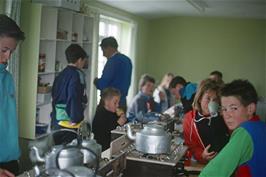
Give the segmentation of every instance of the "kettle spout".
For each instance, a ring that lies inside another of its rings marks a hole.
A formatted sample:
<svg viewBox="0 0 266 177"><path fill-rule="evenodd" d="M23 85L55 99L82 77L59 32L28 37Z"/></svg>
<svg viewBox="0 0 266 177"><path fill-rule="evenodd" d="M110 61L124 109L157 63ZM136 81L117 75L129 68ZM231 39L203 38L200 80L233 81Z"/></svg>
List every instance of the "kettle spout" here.
<svg viewBox="0 0 266 177"><path fill-rule="evenodd" d="M132 127L128 124L126 125L127 131L127 135L130 140L135 140L136 138L135 134L134 136L131 128Z"/></svg>
<svg viewBox="0 0 266 177"><path fill-rule="evenodd" d="M32 158L31 156L32 160L34 159L34 161L41 162L45 162L45 159L40 156L39 151L37 148L38 147L33 146L32 148L31 146L31 154Z"/></svg>

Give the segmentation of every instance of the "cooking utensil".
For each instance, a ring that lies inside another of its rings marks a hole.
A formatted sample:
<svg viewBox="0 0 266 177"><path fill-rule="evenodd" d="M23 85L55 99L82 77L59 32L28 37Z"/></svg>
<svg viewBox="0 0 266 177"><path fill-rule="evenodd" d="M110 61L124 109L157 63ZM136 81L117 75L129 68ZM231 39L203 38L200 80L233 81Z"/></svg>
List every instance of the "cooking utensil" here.
<svg viewBox="0 0 266 177"><path fill-rule="evenodd" d="M136 131L136 135L133 135L130 125L128 123L127 128L127 135L131 140L135 140L137 150L143 152L143 153L154 154L169 153L170 150L171 136L170 134L166 132L162 126L155 124L148 124L144 126L144 127L141 131L137 132Z"/></svg>

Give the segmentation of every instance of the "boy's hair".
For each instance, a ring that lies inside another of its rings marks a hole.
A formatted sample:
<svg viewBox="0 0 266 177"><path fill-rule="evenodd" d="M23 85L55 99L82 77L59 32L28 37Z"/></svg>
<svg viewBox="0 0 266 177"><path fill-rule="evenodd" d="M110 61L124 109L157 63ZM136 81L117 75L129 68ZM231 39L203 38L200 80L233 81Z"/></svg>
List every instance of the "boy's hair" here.
<svg viewBox="0 0 266 177"><path fill-rule="evenodd" d="M175 88L177 84L180 84L184 86L185 84L186 86L186 81L183 77L179 76L175 76L177 77L174 77L171 81L169 85L169 88Z"/></svg>
<svg viewBox="0 0 266 177"><path fill-rule="evenodd" d="M206 79L202 81L201 82L195 95L195 97L192 105L194 109L200 112L202 112L202 110L200 102L204 94L208 91L212 91L216 92L217 97L220 102L220 93L221 87L222 87L220 83L211 79Z"/></svg>
<svg viewBox="0 0 266 177"><path fill-rule="evenodd" d="M20 28L16 23L16 22L7 16L3 14L0 14L0 37L10 37L16 39L18 41L23 40L25 39L24 32L22 32Z"/></svg>
<svg viewBox="0 0 266 177"><path fill-rule="evenodd" d="M66 58L69 64L70 63L75 63L77 62L79 58L85 59L88 58L87 53L85 51L80 45L76 44L72 44L68 47L67 48L65 52Z"/></svg>
<svg viewBox="0 0 266 177"><path fill-rule="evenodd" d="M120 91L118 89L111 87L107 87L109 88L106 88L101 92L101 96L100 105L104 106L104 102L105 100L113 98L114 96L118 96L120 97L121 95Z"/></svg>
<svg viewBox="0 0 266 177"><path fill-rule="evenodd" d="M155 79L147 74L143 74L140 79L139 84L139 89L140 91L142 87L148 82L154 83L155 85Z"/></svg>
<svg viewBox="0 0 266 177"><path fill-rule="evenodd" d="M214 70L216 71L212 71L209 75L216 75L220 78L222 79L223 75L220 71Z"/></svg>
<svg viewBox="0 0 266 177"><path fill-rule="evenodd" d="M225 84L225 85L221 90L221 96L227 97L229 96L233 96L237 98L238 98L242 105L247 106L252 103L253 103L257 104L258 98L258 97L257 93L253 85L247 80L243 80L239 79L240 80L235 80L230 83Z"/></svg>
<svg viewBox="0 0 266 177"><path fill-rule="evenodd" d="M169 77L171 77L169 76L174 77L174 74L170 72L168 73L166 73L165 76Z"/></svg>

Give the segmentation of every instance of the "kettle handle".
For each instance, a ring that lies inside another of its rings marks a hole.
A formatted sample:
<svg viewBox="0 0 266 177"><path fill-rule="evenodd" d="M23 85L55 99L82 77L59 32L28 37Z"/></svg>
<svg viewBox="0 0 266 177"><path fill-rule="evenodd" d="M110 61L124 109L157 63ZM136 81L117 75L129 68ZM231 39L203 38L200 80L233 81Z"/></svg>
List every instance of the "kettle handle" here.
<svg viewBox="0 0 266 177"><path fill-rule="evenodd" d="M36 166L38 165L34 166L35 177L40 177L47 176L47 173L49 176L49 170L56 170L61 171L67 173L69 177L75 177L75 175L69 171L62 169L53 169L55 168L51 169L46 169L40 170L38 166Z"/></svg>
<svg viewBox="0 0 266 177"><path fill-rule="evenodd" d="M59 164L59 158L61 151L66 149L75 148L84 149L88 151L94 155L96 159L96 166L95 171L93 177L96 177L97 171L98 173L99 163L99 159L96 153L94 152L90 149L89 148L80 146L68 145L69 146L64 146L64 147L60 149L56 155L56 159L55 157L56 163L56 168L60 169Z"/></svg>
<svg viewBox="0 0 266 177"><path fill-rule="evenodd" d="M96 164L95 171L93 177L96 177L97 171L98 173L99 165L99 158L97 154L93 151L90 149L86 147L80 146L80 149L84 149L91 153L95 156L96 160Z"/></svg>

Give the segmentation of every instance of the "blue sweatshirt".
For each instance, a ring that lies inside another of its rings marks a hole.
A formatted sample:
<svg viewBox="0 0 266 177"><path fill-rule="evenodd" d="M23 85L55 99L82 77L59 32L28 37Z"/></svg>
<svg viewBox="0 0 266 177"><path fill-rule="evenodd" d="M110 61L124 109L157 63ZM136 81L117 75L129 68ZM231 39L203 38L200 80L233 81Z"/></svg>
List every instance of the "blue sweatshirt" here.
<svg viewBox="0 0 266 177"><path fill-rule="evenodd" d="M53 109L52 115L53 123L51 124L55 125L58 121L55 120L56 113L55 109L55 105L62 104L66 106L65 108L66 112L69 117L71 122L76 123L78 123L82 121L84 117L84 106L87 102L86 89L84 74L81 70L76 67L72 66L67 66L56 78L53 85L52 92L52 99L53 99L52 103Z"/></svg>
<svg viewBox="0 0 266 177"><path fill-rule="evenodd" d="M155 113L160 113L161 109L159 104L155 102L152 96L145 95L143 92L139 91L137 95L135 95L127 111L127 118L129 122L135 121L139 121L144 123L150 121L159 119L160 118L153 113L157 112ZM147 102L148 103L151 105L152 112L148 112Z"/></svg>
<svg viewBox="0 0 266 177"><path fill-rule="evenodd" d="M14 82L12 76L6 69L7 65L1 64L0 65L0 163L18 159L20 155L20 152L18 138L18 127L17 118L15 92Z"/></svg>
<svg viewBox="0 0 266 177"><path fill-rule="evenodd" d="M130 59L126 56L120 53L117 53L107 60L107 62L104 67L101 78L99 78L95 84L96 84L97 89L102 90L108 87L113 87L119 90L120 90L121 94L120 105L126 105L126 98L131 81L132 69L132 64Z"/></svg>

